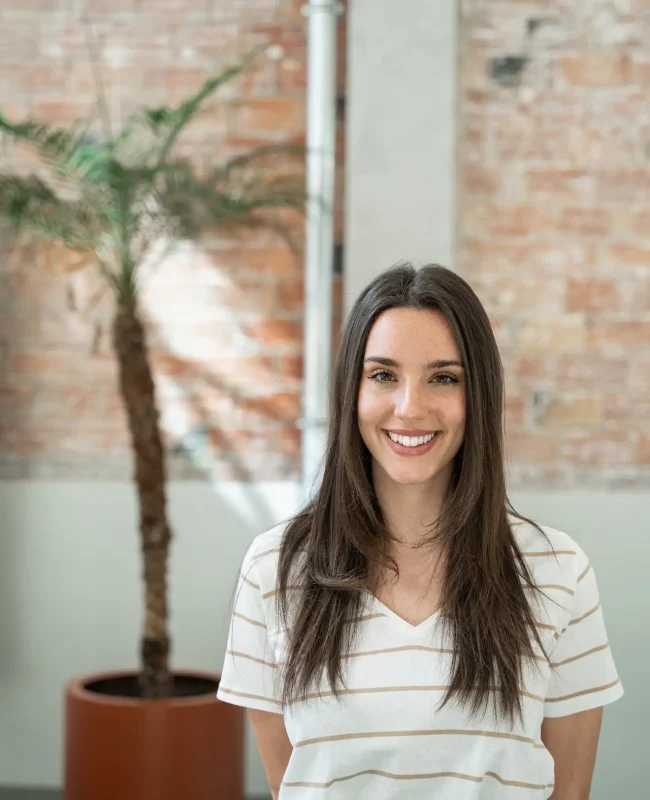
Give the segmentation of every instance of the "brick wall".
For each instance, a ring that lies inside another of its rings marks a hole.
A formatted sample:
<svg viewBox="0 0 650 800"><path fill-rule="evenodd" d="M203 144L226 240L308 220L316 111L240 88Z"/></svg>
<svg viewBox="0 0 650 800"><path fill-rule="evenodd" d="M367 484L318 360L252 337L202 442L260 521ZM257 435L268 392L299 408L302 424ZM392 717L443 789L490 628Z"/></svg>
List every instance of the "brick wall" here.
<svg viewBox="0 0 650 800"><path fill-rule="evenodd" d="M650 9L646 0L583 3L471 0L461 3L458 264L488 306L502 348L508 381L508 438L512 482L519 486L647 486L650 478ZM174 477L298 478L302 334L303 266L277 241L257 236L241 242L212 242L165 265L152 276L145 296L157 383ZM131 469L124 417L115 388L115 368L107 336L110 309L104 297L94 306L95 286L89 274L65 281L37 262L11 268L4 262L0 270L0 477L125 478ZM295 0L90 0L112 115L117 118L144 102L153 105L178 99L236 54L259 42L280 45L282 56L241 79L193 126L185 142L199 158L217 148L224 155L255 143L304 134L306 23ZM4 0L0 48L0 108L17 120L28 113L58 123L68 122L92 108L94 89L75 0ZM342 242L343 119L339 125L337 241ZM339 90L344 94L345 26L341 24Z"/></svg>
<svg viewBox="0 0 650 800"><path fill-rule="evenodd" d="M490 311L503 352L508 382L507 428L512 482L522 486L647 486L650 482L650 4L645 0L582 3L469 0L462 2L459 119L459 202L458 261Z"/></svg>
<svg viewBox="0 0 650 800"><path fill-rule="evenodd" d="M242 53L259 44L275 45L276 60L263 59L255 69L227 86L188 131L183 145L195 158L222 158L264 142L289 139L305 141L306 25L299 0L109 0L4 0L1 13L0 72L0 108L14 121L30 115L55 124L66 124L93 111L95 92L79 10L86 5L92 18L111 115L115 122L140 105L156 106L178 101ZM295 423L301 411L303 264L276 238L258 233L235 241L211 241L169 259L146 279L143 297L162 419L170 454L170 475L179 478L212 475L221 479L298 479L300 472L300 435ZM61 255L49 253L29 263L9 264L5 258L0 267L0 478L127 478L132 468L125 418L116 389L116 370L109 339L111 305L93 273L79 273L67 280L50 269ZM337 239L342 241L342 166L338 175ZM342 21L339 82L345 84L345 27ZM335 288L335 330L340 321L341 291L339 276ZM8 144L0 142L0 159L15 157ZM342 118L339 125L339 151L342 156ZM295 228L302 235L303 222L298 218Z"/></svg>

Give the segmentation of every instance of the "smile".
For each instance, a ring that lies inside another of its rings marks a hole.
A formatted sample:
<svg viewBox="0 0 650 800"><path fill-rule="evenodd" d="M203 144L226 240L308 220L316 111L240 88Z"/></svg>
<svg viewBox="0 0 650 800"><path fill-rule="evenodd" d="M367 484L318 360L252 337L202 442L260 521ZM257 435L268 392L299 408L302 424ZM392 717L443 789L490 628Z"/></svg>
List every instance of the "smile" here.
<svg viewBox="0 0 650 800"><path fill-rule="evenodd" d="M435 445L440 437L440 431L439 431L416 437L405 436L396 434L391 431L385 430L384 432L389 445L393 451L401 455L421 455L430 451Z"/></svg>

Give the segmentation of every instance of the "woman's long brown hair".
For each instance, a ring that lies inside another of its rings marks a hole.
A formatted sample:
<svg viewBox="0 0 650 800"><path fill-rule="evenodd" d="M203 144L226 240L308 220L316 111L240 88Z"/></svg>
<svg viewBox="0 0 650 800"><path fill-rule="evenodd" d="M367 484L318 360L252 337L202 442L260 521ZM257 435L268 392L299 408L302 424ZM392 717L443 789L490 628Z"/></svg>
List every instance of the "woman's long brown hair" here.
<svg viewBox="0 0 650 800"><path fill-rule="evenodd" d="M537 626L533 598L537 590L512 531L510 517L531 522L515 512L507 498L503 448L503 372L499 352L486 312L470 286L454 272L434 264L416 270L411 264L399 264L376 277L357 298L343 330L331 381L329 431L320 487L312 501L288 523L281 545L277 589L280 624L287 632L287 652L282 675L282 702L286 706L315 690L324 676L335 694L345 685L342 654L354 646L363 597L376 566L398 571L386 548L386 526L372 485L370 456L359 431L357 403L365 349L370 330L380 314L394 308L431 309L443 313L454 335L465 367L466 421L464 442L454 461L452 477L443 511L431 530L430 539L445 546L446 560L441 607L446 632L452 636L454 653L448 689L441 701L441 708L453 698L475 715L485 711L492 697L495 711L511 724L522 717L522 684L525 662L535 663L534 641L548 660Z"/></svg>

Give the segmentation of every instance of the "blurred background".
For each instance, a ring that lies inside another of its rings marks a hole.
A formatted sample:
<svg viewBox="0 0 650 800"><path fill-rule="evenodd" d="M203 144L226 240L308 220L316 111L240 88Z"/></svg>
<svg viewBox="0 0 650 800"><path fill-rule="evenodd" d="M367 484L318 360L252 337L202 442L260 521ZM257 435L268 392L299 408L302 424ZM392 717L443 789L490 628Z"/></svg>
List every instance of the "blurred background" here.
<svg viewBox="0 0 650 800"><path fill-rule="evenodd" d="M650 3L646 0L407 0L348 0L338 14L332 339L357 293L376 274L401 258L450 265L471 283L490 313L503 356L507 385L507 442L511 498L520 512L572 534L590 555L598 577L610 640L627 696L606 711L592 798L647 798L645 762L650 701L641 670L650 653L650 591L646 565L650 557ZM110 342L110 305L87 274L54 275L45 252L31 264L0 263L0 787L43 787L53 799L61 782L62 684L74 674L136 665L141 603L140 569L129 441ZM241 558L252 537L295 511L303 498L301 448L306 264L277 238L261 231L236 240L214 239L176 255L152 274L142 293L168 458L172 525L171 618L175 666L219 670L223 659L233 590ZM95 31L111 117L118 121L138 106L176 103L239 54L264 44L269 55L219 93L183 137L183 148L198 161L216 150L224 158L256 144L306 137L307 21L298 0L4 0L0 5L0 108L7 117L67 125L91 112L96 100L81 16L87 14ZM267 791L263 771L252 743L247 754L247 787L252 796ZM0 159L14 157L0 139Z"/></svg>

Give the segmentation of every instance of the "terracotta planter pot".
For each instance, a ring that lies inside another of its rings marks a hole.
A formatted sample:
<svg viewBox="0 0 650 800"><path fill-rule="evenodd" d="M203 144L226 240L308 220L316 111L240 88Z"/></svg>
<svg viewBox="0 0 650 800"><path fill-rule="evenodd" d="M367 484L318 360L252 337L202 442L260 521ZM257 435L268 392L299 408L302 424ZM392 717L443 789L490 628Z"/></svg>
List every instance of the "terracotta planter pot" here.
<svg viewBox="0 0 650 800"><path fill-rule="evenodd" d="M244 709L220 702L216 697L219 675L198 672L175 672L175 697L165 700L145 700L138 697L136 672L124 671L87 676L70 681L65 688L65 800L244 800Z"/></svg>

